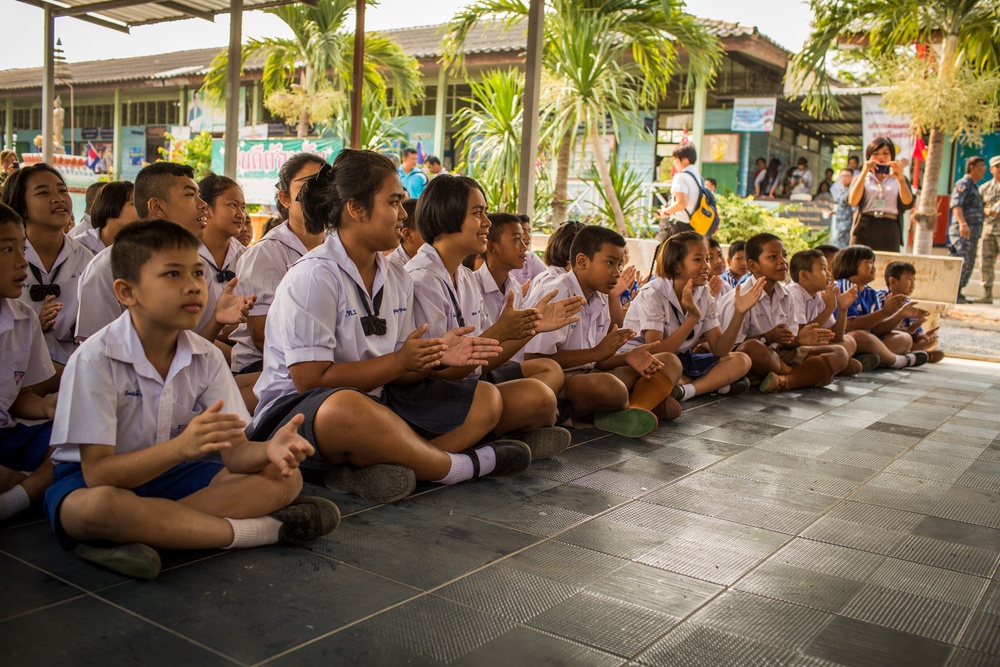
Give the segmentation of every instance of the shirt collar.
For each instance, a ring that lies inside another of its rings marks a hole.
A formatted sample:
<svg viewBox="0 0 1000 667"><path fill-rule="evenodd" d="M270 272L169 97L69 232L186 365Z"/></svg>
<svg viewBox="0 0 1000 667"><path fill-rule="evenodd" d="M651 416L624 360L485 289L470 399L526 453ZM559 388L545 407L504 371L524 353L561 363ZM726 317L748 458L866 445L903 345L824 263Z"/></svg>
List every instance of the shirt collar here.
<svg viewBox="0 0 1000 667"><path fill-rule="evenodd" d="M81 244L68 236L64 236L63 243L55 261L52 266L52 271L63 264L77 247L82 248L86 248ZM37 268L42 272L51 275L51 272L45 271L42 263L36 252L32 246L30 241L26 240L26 249L25 256L28 262ZM91 250L86 251L93 257Z"/></svg>
<svg viewBox="0 0 1000 667"><path fill-rule="evenodd" d="M271 230L261 241L272 240L279 242L300 255L304 255L308 252L305 246L296 234L291 229L287 220Z"/></svg>
<svg viewBox="0 0 1000 667"><path fill-rule="evenodd" d="M448 284L453 286L452 277L448 272L437 250L429 243L424 243L407 265L408 270L411 265L415 268L424 268L428 270L432 273L447 281Z"/></svg>
<svg viewBox="0 0 1000 667"><path fill-rule="evenodd" d="M167 377L163 379L149 361L132 321L130 312L128 310L105 329L105 353L107 357L132 365L139 375L161 382L166 383L181 370L190 365L194 355L207 353L208 347L197 347L192 339L198 335L184 329L179 332L175 354Z"/></svg>
<svg viewBox="0 0 1000 667"><path fill-rule="evenodd" d="M363 289L364 282L355 263L348 255L342 241L339 237L339 233L335 228L327 237L325 244L331 258L343 272L347 274L355 284ZM385 259L381 253L375 253L376 271L371 298L384 286L385 267L384 265Z"/></svg>
<svg viewBox="0 0 1000 667"><path fill-rule="evenodd" d="M483 287L484 293L505 292L496 282L488 268L487 264L484 262L483 264L476 272L480 277ZM508 282L509 283L510 278L508 274Z"/></svg>
<svg viewBox="0 0 1000 667"><path fill-rule="evenodd" d="M216 266L211 252L203 242L199 249L199 255L213 267L219 270L225 270L234 262L243 247L241 243L235 238L230 238L228 244L225 258L221 266Z"/></svg>

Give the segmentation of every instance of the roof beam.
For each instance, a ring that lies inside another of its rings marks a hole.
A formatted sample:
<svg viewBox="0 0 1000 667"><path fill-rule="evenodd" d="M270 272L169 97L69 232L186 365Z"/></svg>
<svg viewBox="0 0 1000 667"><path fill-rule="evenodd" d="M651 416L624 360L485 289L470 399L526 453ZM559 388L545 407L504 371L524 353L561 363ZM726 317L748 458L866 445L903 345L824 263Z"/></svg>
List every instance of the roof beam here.
<svg viewBox="0 0 1000 667"><path fill-rule="evenodd" d="M130 34L129 27L124 25L97 17L84 14L85 15L74 15L73 18L106 28L127 34ZM63 15L61 14L56 14L59 10L66 9L41 0L18 0L21 2L42 9L53 8L54 15Z"/></svg>
<svg viewBox="0 0 1000 667"><path fill-rule="evenodd" d="M192 17L208 21L214 23L214 15L210 12L205 12L186 5L185 3L176 1L159 0L155 3L168 9L180 12Z"/></svg>
<svg viewBox="0 0 1000 667"><path fill-rule="evenodd" d="M103 0L103 1L68 7L57 7L54 11L55 16L77 16L88 13L106 11L126 7L144 4L152 4L157 0L137 0L133 1L125 0Z"/></svg>

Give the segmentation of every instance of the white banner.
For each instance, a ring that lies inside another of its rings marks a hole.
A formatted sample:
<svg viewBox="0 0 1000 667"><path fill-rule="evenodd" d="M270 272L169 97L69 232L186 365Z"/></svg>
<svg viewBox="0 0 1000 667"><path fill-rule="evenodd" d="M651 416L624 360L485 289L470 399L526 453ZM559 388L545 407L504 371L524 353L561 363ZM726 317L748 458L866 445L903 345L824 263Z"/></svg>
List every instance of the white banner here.
<svg viewBox="0 0 1000 667"><path fill-rule="evenodd" d="M731 126L731 131L754 132L771 132L774 127L776 108L776 98L735 98Z"/></svg>
<svg viewBox="0 0 1000 667"><path fill-rule="evenodd" d="M875 138L885 137L892 141L896 148L896 154L897 160L905 160L904 166L912 162L912 156L914 145L914 137L908 117L890 115L882 106L882 95L861 95L862 108L863 142L866 148Z"/></svg>

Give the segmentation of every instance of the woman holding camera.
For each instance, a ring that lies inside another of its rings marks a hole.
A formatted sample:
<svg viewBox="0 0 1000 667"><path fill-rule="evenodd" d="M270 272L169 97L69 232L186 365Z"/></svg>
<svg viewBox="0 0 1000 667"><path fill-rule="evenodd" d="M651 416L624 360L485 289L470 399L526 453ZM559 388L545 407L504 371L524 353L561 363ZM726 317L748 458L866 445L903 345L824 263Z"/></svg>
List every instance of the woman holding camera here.
<svg viewBox="0 0 1000 667"><path fill-rule="evenodd" d="M851 235L851 245L866 245L875 250L898 252L902 243L902 214L914 205L914 195L903 173L901 164L895 160L895 148L892 142L883 136L873 140L865 150L866 160L860 174L854 181L848 194L848 204L857 207Z"/></svg>

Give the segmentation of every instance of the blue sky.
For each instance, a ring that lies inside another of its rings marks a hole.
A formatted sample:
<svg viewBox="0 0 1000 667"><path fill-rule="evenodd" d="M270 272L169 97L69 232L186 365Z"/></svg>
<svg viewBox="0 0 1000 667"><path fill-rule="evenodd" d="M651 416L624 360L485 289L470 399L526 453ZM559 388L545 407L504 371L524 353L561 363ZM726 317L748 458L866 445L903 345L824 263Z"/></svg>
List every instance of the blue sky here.
<svg viewBox="0 0 1000 667"><path fill-rule="evenodd" d="M214 24L197 19L136 28L127 35L68 18L56 20L56 37L61 38L68 62L148 55L179 50L225 45L228 41L229 16L218 16ZM698 0L688 3L688 10L699 16L758 26L760 31L792 51L798 50L807 36L811 13L805 2L793 0ZM40 66L42 62L41 28L42 10L13 0L0 0L0 12L6 26L3 66L7 68ZM366 12L366 29L386 29L446 22L460 7L471 4L471 0L381 0L380 5ZM244 18L244 36L283 36L283 24L275 18L259 12L248 12Z"/></svg>

